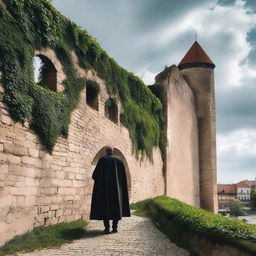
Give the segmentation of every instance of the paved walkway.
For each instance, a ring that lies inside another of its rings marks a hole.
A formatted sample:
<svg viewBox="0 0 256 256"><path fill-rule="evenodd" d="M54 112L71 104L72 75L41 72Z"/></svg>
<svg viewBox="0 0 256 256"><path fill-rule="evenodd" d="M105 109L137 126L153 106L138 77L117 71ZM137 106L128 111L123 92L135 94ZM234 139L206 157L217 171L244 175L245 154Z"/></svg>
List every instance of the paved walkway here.
<svg viewBox="0 0 256 256"><path fill-rule="evenodd" d="M108 235L104 235L102 231L103 226L101 221L91 221L87 227L87 231L85 236L82 239L74 241L73 243L64 245L58 249L46 249L24 254L17 254L20 256L82 256L86 255L95 256L110 256L108 255L117 256L133 256L137 255L158 256L189 256L189 253L183 249L178 247L168 239L165 235L160 232L148 218L139 217L132 215L132 218L123 218L119 226L119 233L112 233Z"/></svg>
<svg viewBox="0 0 256 256"><path fill-rule="evenodd" d="M249 215L245 216L241 216L236 218L240 220L246 219L248 224L252 224L256 225L256 215Z"/></svg>

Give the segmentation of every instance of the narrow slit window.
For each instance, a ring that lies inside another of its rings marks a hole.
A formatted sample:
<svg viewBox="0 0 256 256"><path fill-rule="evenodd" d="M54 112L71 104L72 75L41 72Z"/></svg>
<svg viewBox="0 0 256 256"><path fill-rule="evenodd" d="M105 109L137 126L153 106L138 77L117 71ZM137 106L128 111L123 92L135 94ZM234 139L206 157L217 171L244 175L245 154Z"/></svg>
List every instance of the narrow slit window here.
<svg viewBox="0 0 256 256"><path fill-rule="evenodd" d="M99 107L98 97L99 91L99 86L97 82L90 80L88 80L86 86L86 101L87 105L91 107L93 109L98 111Z"/></svg>
<svg viewBox="0 0 256 256"><path fill-rule="evenodd" d="M114 99L111 98L107 100L105 104L105 116L113 122L117 124L118 124L118 107Z"/></svg>

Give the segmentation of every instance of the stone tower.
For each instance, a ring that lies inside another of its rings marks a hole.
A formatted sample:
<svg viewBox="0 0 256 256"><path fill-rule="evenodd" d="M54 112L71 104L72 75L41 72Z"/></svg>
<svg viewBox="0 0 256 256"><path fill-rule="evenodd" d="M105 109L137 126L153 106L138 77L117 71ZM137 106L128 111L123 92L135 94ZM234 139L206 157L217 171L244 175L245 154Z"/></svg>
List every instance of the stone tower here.
<svg viewBox="0 0 256 256"><path fill-rule="evenodd" d="M202 48L197 41L196 41L189 50L179 64L178 67L183 76L194 93L195 101L196 113L198 124L199 163L200 201L201 208L214 212L218 211L217 210L216 165L216 145L215 110L215 101L214 78L214 70L215 66L214 64Z"/></svg>

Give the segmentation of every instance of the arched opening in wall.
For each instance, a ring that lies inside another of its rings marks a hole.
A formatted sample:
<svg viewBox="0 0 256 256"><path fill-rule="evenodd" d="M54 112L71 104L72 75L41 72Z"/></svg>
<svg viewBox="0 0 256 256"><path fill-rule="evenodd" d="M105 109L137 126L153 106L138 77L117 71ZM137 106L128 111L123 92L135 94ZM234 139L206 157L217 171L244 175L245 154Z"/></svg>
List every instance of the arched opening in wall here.
<svg viewBox="0 0 256 256"><path fill-rule="evenodd" d="M129 198L131 197L131 177L129 167L126 159L122 152L118 149L117 148L113 148L113 154L117 156L122 159L123 162L125 167L126 176L128 188ZM106 155L106 146L99 151L98 152L95 156L92 162L93 169L93 171L96 166L97 163L100 158Z"/></svg>
<svg viewBox="0 0 256 256"><path fill-rule="evenodd" d="M57 71L50 59L45 56L40 54L40 55L35 56L33 57L34 77L34 81L39 84L51 90L56 91L57 91Z"/></svg>
<svg viewBox="0 0 256 256"><path fill-rule="evenodd" d="M117 124L118 124L118 107L115 100L113 98L109 98L105 103L105 115L108 119Z"/></svg>
<svg viewBox="0 0 256 256"><path fill-rule="evenodd" d="M93 109L98 111L99 106L98 97L99 91L100 89L98 83L92 80L88 80L86 84L86 101L87 105L91 107Z"/></svg>

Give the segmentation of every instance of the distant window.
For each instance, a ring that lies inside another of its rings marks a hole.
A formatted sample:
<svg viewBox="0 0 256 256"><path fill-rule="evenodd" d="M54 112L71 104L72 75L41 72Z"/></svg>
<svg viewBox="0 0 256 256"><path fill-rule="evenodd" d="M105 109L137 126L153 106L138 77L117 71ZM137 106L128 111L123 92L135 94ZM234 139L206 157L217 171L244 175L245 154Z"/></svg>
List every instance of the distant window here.
<svg viewBox="0 0 256 256"><path fill-rule="evenodd" d="M109 99L105 102L105 116L111 120L113 122L117 124L118 124L118 108L116 103L114 99L111 98Z"/></svg>
<svg viewBox="0 0 256 256"><path fill-rule="evenodd" d="M98 99L99 90L99 86L97 82L90 80L88 80L86 84L86 101L89 106L94 109L98 111L99 104Z"/></svg>
<svg viewBox="0 0 256 256"><path fill-rule="evenodd" d="M34 81L39 84L52 90L55 91L57 90L57 71L50 59L45 56L40 54L41 55L38 55L33 57L34 77Z"/></svg>

